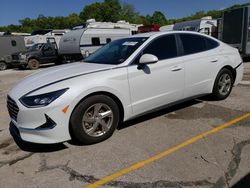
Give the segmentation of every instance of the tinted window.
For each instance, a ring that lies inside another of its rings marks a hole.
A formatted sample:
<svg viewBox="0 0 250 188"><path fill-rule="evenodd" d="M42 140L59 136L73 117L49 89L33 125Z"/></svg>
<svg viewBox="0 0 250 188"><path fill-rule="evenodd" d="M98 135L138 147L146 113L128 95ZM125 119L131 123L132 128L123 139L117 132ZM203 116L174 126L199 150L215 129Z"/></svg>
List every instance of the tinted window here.
<svg viewBox="0 0 250 188"><path fill-rule="evenodd" d="M158 38L151 43L143 52L145 54L152 54L156 56L160 60L176 57L177 55L177 50L175 36L173 35L169 35L165 36Z"/></svg>
<svg viewBox="0 0 250 188"><path fill-rule="evenodd" d="M204 37L198 35L186 34L180 34L180 36L183 46L185 56L186 55L201 52L206 50L206 42L204 38Z"/></svg>
<svg viewBox="0 0 250 188"><path fill-rule="evenodd" d="M16 41L14 40L12 40L11 43L13 47L17 45Z"/></svg>
<svg viewBox="0 0 250 188"><path fill-rule="evenodd" d="M100 38L92 38L92 45L95 46L99 46L100 44Z"/></svg>
<svg viewBox="0 0 250 188"><path fill-rule="evenodd" d="M207 50L209 50L215 48L219 46L219 43L213 40L208 38L204 38L206 42L206 46Z"/></svg>

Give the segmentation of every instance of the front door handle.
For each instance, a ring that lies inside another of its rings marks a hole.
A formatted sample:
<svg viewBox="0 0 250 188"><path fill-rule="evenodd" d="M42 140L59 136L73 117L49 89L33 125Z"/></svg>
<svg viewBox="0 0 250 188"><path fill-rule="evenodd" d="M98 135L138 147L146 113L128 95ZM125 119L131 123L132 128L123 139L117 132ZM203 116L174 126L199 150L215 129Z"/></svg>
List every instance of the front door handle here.
<svg viewBox="0 0 250 188"><path fill-rule="evenodd" d="M182 67L178 66L174 66L171 70L171 71L175 71L174 72L182 70Z"/></svg>

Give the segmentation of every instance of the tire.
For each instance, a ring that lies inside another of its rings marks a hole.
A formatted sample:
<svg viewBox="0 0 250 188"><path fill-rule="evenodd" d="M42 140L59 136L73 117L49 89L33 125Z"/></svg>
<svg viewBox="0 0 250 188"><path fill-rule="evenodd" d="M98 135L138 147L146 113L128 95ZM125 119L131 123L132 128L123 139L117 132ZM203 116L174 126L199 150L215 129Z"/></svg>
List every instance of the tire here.
<svg viewBox="0 0 250 188"><path fill-rule="evenodd" d="M0 62L0 71L6 70L7 68L7 64L4 62Z"/></svg>
<svg viewBox="0 0 250 188"><path fill-rule="evenodd" d="M35 70L39 68L40 64L38 60L34 59L30 59L28 62L28 68L32 70Z"/></svg>
<svg viewBox="0 0 250 188"><path fill-rule="evenodd" d="M113 133L117 127L120 118L119 115L119 109L117 105L113 99L105 95L96 95L88 98L81 102L76 108L73 112L70 119L70 128L73 139L83 144L93 144L98 143L107 139L112 136Z"/></svg>
<svg viewBox="0 0 250 188"><path fill-rule="evenodd" d="M218 74L215 81L213 89L212 98L215 100L223 100L227 98L230 94L231 93L234 81L234 79L233 75L231 71L225 68L218 73Z"/></svg>

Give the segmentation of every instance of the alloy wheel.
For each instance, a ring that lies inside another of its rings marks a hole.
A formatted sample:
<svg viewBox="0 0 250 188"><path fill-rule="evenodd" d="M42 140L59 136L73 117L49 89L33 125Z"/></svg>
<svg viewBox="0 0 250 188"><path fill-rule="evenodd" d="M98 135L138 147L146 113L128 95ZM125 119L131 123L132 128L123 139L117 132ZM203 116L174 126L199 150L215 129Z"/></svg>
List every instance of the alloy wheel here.
<svg viewBox="0 0 250 188"><path fill-rule="evenodd" d="M94 137L98 137L103 135L108 132L112 125L114 117L113 113L110 107L107 105L103 103L96 103L87 109L84 114L82 120L82 125L85 132L90 136Z"/></svg>
<svg viewBox="0 0 250 188"><path fill-rule="evenodd" d="M220 94L225 96L226 95L230 92L232 85L232 81L230 75L225 73L226 74L222 74L220 78L218 83L219 91Z"/></svg>

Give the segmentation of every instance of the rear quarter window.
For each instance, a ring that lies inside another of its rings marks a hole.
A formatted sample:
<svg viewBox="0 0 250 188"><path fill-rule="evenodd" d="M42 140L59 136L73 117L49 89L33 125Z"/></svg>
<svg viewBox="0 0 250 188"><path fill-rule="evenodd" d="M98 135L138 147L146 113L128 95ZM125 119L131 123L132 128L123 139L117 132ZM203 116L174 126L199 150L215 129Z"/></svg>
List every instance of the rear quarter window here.
<svg viewBox="0 0 250 188"><path fill-rule="evenodd" d="M216 41L209 38L205 38L206 44L207 51L208 50L213 49L219 46L219 43Z"/></svg>

